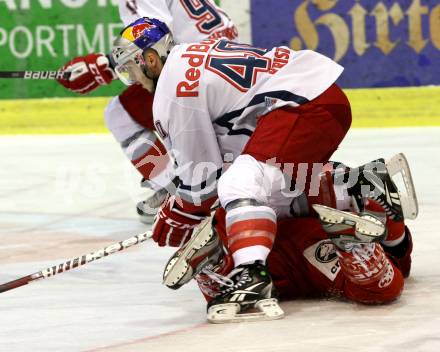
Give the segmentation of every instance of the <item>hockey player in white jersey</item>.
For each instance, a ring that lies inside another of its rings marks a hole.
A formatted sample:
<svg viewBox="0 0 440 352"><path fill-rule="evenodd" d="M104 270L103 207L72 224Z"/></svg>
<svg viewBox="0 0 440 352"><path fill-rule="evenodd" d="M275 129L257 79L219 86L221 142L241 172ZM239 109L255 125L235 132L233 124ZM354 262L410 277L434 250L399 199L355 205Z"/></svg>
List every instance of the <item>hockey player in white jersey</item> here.
<svg viewBox="0 0 440 352"><path fill-rule="evenodd" d="M309 50L295 52L286 47L278 47L271 49L257 48L225 40L208 39L198 43L174 45L170 31L164 23L155 19L141 18L125 28L116 42L112 53L116 72L122 81L128 84L143 81L143 75L157 83L153 107L154 125L161 136L167 149L175 157L179 182L176 194L168 198L160 208L153 226L153 238L159 245L183 246L190 238L193 230L209 213L217 197L226 212L228 244L237 272L230 280L234 283L209 303L210 307L236 299L244 306L256 300L263 301L272 297L272 283L264 264L274 242L278 217L288 216L291 211L292 199L299 195L289 191L292 182L284 183L285 179L299 181L297 164L325 163L340 143L351 124L351 113L348 101L344 94L334 83L344 68L326 57ZM307 200L298 203L297 212L308 212ZM305 187L300 193L307 194L311 179L305 178ZM225 162L231 164L225 173Z"/></svg>
<svg viewBox="0 0 440 352"><path fill-rule="evenodd" d="M112 56L116 72L124 83L131 84L149 79L157 83L153 106L154 124L164 141L166 147L176 160L179 182L176 194L169 197L160 207L153 228L153 239L160 245L183 246L167 265L166 272L186 253L192 262L182 262L176 282L164 275L166 286L176 288L192 276L189 267L205 263L209 255L218 257L219 242L207 231L191 238L194 228L210 215L213 204L218 199L226 213L225 244L235 267L230 273L210 271L210 275L221 282L220 288L208 303L208 314L214 322L224 320L221 316L233 317L237 311L254 307L265 311L268 319L280 318L283 314L273 296L272 280L266 267L266 260L274 244L279 219L295 216L308 216L316 225L317 210L326 226L330 236L351 261L353 255L345 244L348 235L351 242L372 242L386 239L388 245L396 241L386 236L384 224L378 220L367 220L332 208L347 209L351 198L358 202L362 212L364 197L370 197L383 206L377 209L399 223L398 242L403 238L403 202L394 196L397 192L387 169L371 172L369 164L355 169L356 182L345 186L345 194L338 195L335 179L353 176L346 172L338 173L327 162L345 135L351 123L350 105L343 92L334 83L343 70L341 66L320 54L308 50L295 52L286 47L258 48L225 40L208 39L198 43L175 45L168 27L158 19L141 18L126 27L116 41ZM371 176L390 189L379 194L366 194L363 186L374 184ZM391 299L400 293L402 285L402 279L396 283ZM286 228L286 238L295 237L295 229ZM375 285L386 279L375 276ZM413 215L418 212L413 196ZM250 317L260 317L259 313L250 313ZM313 204L329 205L317 208Z"/></svg>
<svg viewBox="0 0 440 352"><path fill-rule="evenodd" d="M126 155L144 178L143 187L154 189L154 194L144 202L138 203L137 209L142 221L148 223L152 221L153 210L159 206L169 191L173 192L175 187L172 182L174 178L173 164L166 154L165 149L153 131L155 127L151 124L152 108L152 99L153 83L145 80L146 89L139 85L132 85L120 95L112 99L105 111L105 118L108 127ZM208 38L219 38L223 37L233 39L237 37L237 31L234 25L227 15L210 0L120 0L118 4L120 17L125 25L142 16L148 16L160 19L171 29L175 42L180 43L198 41ZM86 94L102 85L107 85L117 78L107 56L101 53L92 53L82 57L77 57L70 61L63 67L64 71L73 72L68 79L60 79L61 84L72 91L82 94Z"/></svg>

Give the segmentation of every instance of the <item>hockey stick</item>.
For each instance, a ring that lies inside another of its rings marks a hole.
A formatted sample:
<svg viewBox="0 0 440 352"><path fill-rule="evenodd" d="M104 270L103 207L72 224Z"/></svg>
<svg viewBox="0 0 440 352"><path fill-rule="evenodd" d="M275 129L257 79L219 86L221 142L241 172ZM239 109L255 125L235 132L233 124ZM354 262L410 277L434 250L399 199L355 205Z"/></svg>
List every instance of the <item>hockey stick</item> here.
<svg viewBox="0 0 440 352"><path fill-rule="evenodd" d="M71 72L57 71L0 71L0 78L12 78L36 80L55 80L63 78L63 79L67 79L71 76Z"/></svg>
<svg viewBox="0 0 440 352"><path fill-rule="evenodd" d="M82 256L71 259L60 264L45 269L35 273L0 285L0 293L23 286L31 282L50 277L63 272L82 266L93 261L97 260L141 243L151 238L152 234L149 230L148 232L134 236L122 241L113 244L101 249Z"/></svg>

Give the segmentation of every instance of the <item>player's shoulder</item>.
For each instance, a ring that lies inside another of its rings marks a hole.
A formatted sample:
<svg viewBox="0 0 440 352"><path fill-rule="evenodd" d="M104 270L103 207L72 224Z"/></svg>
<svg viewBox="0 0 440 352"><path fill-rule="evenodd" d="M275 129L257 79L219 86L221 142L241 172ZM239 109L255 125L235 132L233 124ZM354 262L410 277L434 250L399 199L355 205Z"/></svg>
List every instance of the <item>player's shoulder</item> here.
<svg viewBox="0 0 440 352"><path fill-rule="evenodd" d="M153 112L155 119L161 119L164 124L174 114L179 114L182 109L191 107L194 102L194 98L189 101L182 99L179 95L179 89L181 89L181 83L184 79L185 73L183 70L180 58L184 54L187 44L179 44L174 47L168 56L157 83L153 103Z"/></svg>
<svg viewBox="0 0 440 352"><path fill-rule="evenodd" d="M175 101L182 105L193 105L202 94L201 87L205 63L207 55L211 48L207 43L210 42L214 43L216 40L206 40L201 42L180 44L175 46L170 53L164 66L159 79L155 95L159 95L160 99L167 98Z"/></svg>

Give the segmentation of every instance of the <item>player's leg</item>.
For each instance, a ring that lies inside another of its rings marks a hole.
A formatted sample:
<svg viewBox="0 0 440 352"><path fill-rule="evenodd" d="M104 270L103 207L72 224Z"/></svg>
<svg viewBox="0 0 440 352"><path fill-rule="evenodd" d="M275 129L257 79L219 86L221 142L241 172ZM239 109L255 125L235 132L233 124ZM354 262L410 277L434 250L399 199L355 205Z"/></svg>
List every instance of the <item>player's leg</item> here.
<svg viewBox="0 0 440 352"><path fill-rule="evenodd" d="M221 204L226 211L226 235L225 244L233 259L234 268L222 286L222 291L208 305L208 314L212 320L224 318L229 321L246 320L253 318L260 319L276 319L284 316L273 296L273 286L271 278L266 266L266 260L274 242L277 225L277 217L275 212L268 202L267 196L270 192L270 182L266 183L266 174L264 168L264 164L247 155L240 155L220 178L218 184L218 195ZM250 316L247 311L254 308L258 309L258 313ZM226 315L219 314L224 311Z"/></svg>
<svg viewBox="0 0 440 352"><path fill-rule="evenodd" d="M260 118L255 130L243 151L219 180L218 193L221 204L227 211L226 218L228 242L228 248L231 252L236 266L254 261L265 262L274 242L276 231L277 215L274 210L274 204L281 204L283 200L292 201L290 193L284 193L286 185L279 182L279 174L284 174L284 179L303 186L296 194L306 193L310 187L310 176L314 169L314 163L325 163L341 142L349 127L351 120L351 110L347 99L338 86L334 85L316 99L297 108L278 109Z"/></svg>
<svg viewBox="0 0 440 352"><path fill-rule="evenodd" d="M362 211L365 207L365 203L367 199L373 199L383 206L388 216L397 221L404 219L402 218L412 219L416 218L418 211L417 199L408 162L403 154L398 154L388 160L378 159L361 166L355 168L351 168L341 164L336 165L328 164L326 169L318 176L320 177L319 184L320 188L317 196L310 199L313 204L322 204L342 210L349 210ZM397 187L395 181L399 182L399 190Z"/></svg>
<svg viewBox="0 0 440 352"><path fill-rule="evenodd" d="M218 184L218 194L221 205L226 211L227 247L234 260L235 269L232 273L230 285L223 290L221 294L209 303L209 310L214 314L226 308L245 310L256 305L257 301L267 303L272 307L276 302L273 298L273 283L266 266L266 260L274 243L277 225L277 215L272 204L283 198L282 189L278 183L280 170L286 171L289 166L293 167L287 173L291 179L298 180L299 163L305 163L308 168L306 172L307 176L312 170L311 164L326 162L342 140L351 122L351 115L348 101L340 89L334 85L313 102L308 103L306 107L291 109L279 109L260 118L257 127L243 151L243 155L238 157L221 177ZM279 308L274 308L273 319L280 312ZM305 178L306 186L311 181Z"/></svg>
<svg viewBox="0 0 440 352"><path fill-rule="evenodd" d="M152 195L143 202L138 203L137 210L142 221L146 223L151 223L157 207L162 203L168 192L174 190L174 185L171 183L174 178L174 170L172 162L161 142L153 131L152 114L152 102L153 98L150 93L139 85L133 85L128 88L118 97L113 98L105 110L105 117L107 125L116 140L121 146L125 154L143 177L142 187L153 190Z"/></svg>
<svg viewBox="0 0 440 352"><path fill-rule="evenodd" d="M243 154L249 154L257 160L266 163L271 163L279 167L291 181L290 189L295 191L297 195L305 196L309 212L313 210L311 206L319 198L321 203L332 206L335 201L334 191L332 195L320 186L321 179L320 175L325 168L334 168L333 164L328 161L345 136L351 123L351 110L349 102L342 90L337 85L333 85L314 100L295 108L278 109L260 118L256 129L244 149ZM297 214L293 207L293 215L305 215L301 213Z"/></svg>
<svg viewBox="0 0 440 352"><path fill-rule="evenodd" d="M294 109L278 109L260 118L257 127L243 151L243 155L239 156L221 177L218 184L218 193L221 204L226 209L227 239L228 248L232 254L236 267L254 262L265 263L274 242L276 232L277 216L285 215L283 211L275 213L274 209L279 210L285 201L292 203L295 196L288 192L289 187L281 181L298 181L297 184L303 183L305 188L296 193L297 199L310 185L310 177L314 163L325 163L344 137L351 122L350 108L346 97L337 86L333 86L315 101ZM306 166L304 178L299 180L302 166Z"/></svg>
<svg viewBox="0 0 440 352"><path fill-rule="evenodd" d="M242 263L234 268L233 258L226 246L228 240L225 228L225 213L223 209L218 209L214 220L201 225L190 240L172 256L166 266L164 273L164 284L171 288L177 289L194 277L208 302L208 320L213 323L236 322L254 320L268 320L282 318L283 314L277 303L276 299L272 298L272 282L266 267L263 262ZM250 313L248 308L256 308L255 312Z"/></svg>

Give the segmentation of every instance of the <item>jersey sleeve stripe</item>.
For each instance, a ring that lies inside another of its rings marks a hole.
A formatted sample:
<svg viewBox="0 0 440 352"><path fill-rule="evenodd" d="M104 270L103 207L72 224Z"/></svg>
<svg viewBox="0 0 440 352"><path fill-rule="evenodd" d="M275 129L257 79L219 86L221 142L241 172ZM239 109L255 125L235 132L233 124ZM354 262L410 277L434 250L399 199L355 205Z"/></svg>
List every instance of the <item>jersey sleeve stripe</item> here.
<svg viewBox="0 0 440 352"><path fill-rule="evenodd" d="M199 192L205 188L210 186L218 180L222 174L223 169L219 168L214 172L210 175L203 181L199 184L194 185L190 185L184 184L180 179L179 188L186 191L195 192Z"/></svg>
<svg viewBox="0 0 440 352"><path fill-rule="evenodd" d="M198 202L203 202L209 199L217 196L217 191L216 187L214 187L210 190L206 190L197 192L191 192L183 190L178 188L176 192L176 195L187 202L195 203Z"/></svg>

